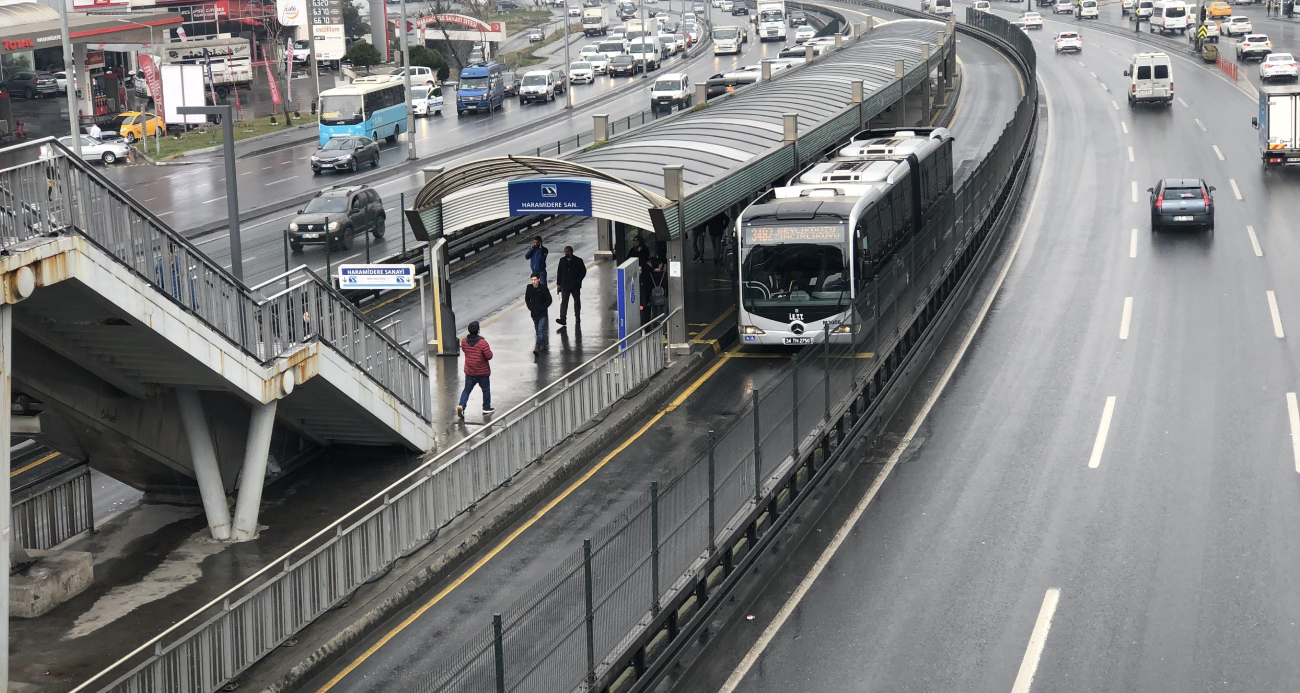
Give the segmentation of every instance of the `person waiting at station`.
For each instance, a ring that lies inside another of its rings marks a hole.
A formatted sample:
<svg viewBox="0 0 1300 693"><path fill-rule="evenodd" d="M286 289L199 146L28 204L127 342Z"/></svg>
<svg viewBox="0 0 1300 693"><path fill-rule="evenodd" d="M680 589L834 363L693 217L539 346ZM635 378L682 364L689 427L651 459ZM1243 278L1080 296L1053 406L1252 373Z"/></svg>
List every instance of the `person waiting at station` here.
<svg viewBox="0 0 1300 693"><path fill-rule="evenodd" d="M714 217L709 223L708 229L712 242L715 265L722 265L724 256L724 243L726 236L726 232L730 225L730 219L727 214L723 213Z"/></svg>
<svg viewBox="0 0 1300 693"><path fill-rule="evenodd" d="M525 259L530 260L530 271L539 275L543 286L547 285L547 275L546 262L549 251L543 244L543 238L538 234L534 239L525 253Z"/></svg>
<svg viewBox="0 0 1300 693"><path fill-rule="evenodd" d="M569 302L572 297L575 322L578 327L581 323L581 300L580 295L582 282L587 272L584 261L575 255L571 246L564 246L563 255L557 263L557 292L561 295L560 310L561 316L556 320L562 329L566 324Z"/></svg>
<svg viewBox="0 0 1300 693"><path fill-rule="evenodd" d="M634 257L638 258L638 262L641 272L645 272L650 260L650 250L645 244L641 236L638 234L632 238L632 245L628 252L628 259Z"/></svg>
<svg viewBox="0 0 1300 693"><path fill-rule="evenodd" d="M534 323L535 329L535 346L533 352L535 360L543 348L549 342L548 327L548 310L553 301L547 285L542 280L542 276L537 272L533 272L530 278L530 282L525 291L525 304Z"/></svg>
<svg viewBox="0 0 1300 693"><path fill-rule="evenodd" d="M659 315L665 312L668 304L667 295L666 274L664 262L661 258L655 257L648 261L646 268L641 274L642 304L641 303L642 317L641 325L645 325Z"/></svg>
<svg viewBox="0 0 1300 693"><path fill-rule="evenodd" d="M461 351L464 356L464 366L465 384L456 411L457 418L464 419L464 411L471 393L476 385L481 388L483 404L482 411L484 415L491 415L494 411L491 405L490 382L491 372L489 362L494 356L487 341L479 335L480 326L477 320L469 323L467 336L461 341Z"/></svg>

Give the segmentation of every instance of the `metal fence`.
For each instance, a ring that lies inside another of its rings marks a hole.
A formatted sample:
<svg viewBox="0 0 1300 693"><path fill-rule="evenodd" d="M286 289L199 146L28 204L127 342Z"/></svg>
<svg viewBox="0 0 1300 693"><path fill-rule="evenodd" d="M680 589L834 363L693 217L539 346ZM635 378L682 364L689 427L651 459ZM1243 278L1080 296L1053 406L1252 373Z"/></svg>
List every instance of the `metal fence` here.
<svg viewBox="0 0 1300 693"><path fill-rule="evenodd" d="M46 550L94 527L94 519L90 468L86 464L78 468L67 470L51 478L15 492L11 500L11 525L14 531L14 542L27 549Z"/></svg>
<svg viewBox="0 0 1300 693"><path fill-rule="evenodd" d="M593 132L587 132L557 141L552 145L540 146L520 154L522 155L542 157L557 157L565 153L577 150L595 143L595 136ZM646 109L640 112L609 122L609 128L611 137L615 135L641 126L672 114L676 111L657 109Z"/></svg>
<svg viewBox="0 0 1300 693"><path fill-rule="evenodd" d="M301 346L301 339L288 323L274 315L277 306L269 305L226 270L52 138L2 149L0 155L7 161L29 161L0 170L0 247L7 247L37 237L76 233L97 246L243 351L265 365ZM347 319L314 333L428 422L430 415L428 375L420 361L356 312L356 319ZM318 314L326 315L354 314L350 302L313 274L305 280L318 284ZM367 347L360 354L355 345Z"/></svg>
<svg viewBox="0 0 1300 693"><path fill-rule="evenodd" d="M399 480L250 577L74 690L134 692L215 691L400 559L429 543L438 531L569 436L579 431L621 398L636 390L664 368L667 318L663 317L610 347ZM285 300L312 303L314 287L302 293L296 287L279 295ZM300 309L299 303L282 303L290 316Z"/></svg>
<svg viewBox="0 0 1300 693"><path fill-rule="evenodd" d="M962 259L987 236L988 221L1007 204L1010 179L1028 154L1035 122L1036 94L1031 86L991 151L964 185L939 203L937 214L879 271L859 298L843 331L802 350L782 373L752 392L749 402L724 430L710 433L706 454L684 461L664 480L656 483L613 523L599 530L520 600L497 616L482 616L482 630L455 649L428 653L428 671L412 688L419 693L448 691L565 692L591 688L621 670L631 635L651 622L677 590L694 588L692 572L705 565L737 522L770 503L777 479L812 448L820 433L842 414L883 365L877 355L895 354L923 311L931 310L941 284L960 274ZM997 17L975 21L1033 58L1032 48L1018 30Z"/></svg>

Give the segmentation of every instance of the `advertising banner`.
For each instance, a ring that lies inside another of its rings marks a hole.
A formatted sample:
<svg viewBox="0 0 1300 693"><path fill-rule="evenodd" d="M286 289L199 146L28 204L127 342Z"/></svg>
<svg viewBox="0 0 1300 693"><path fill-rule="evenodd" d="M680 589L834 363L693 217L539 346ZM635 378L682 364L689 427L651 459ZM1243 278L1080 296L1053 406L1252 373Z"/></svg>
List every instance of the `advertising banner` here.
<svg viewBox="0 0 1300 693"><path fill-rule="evenodd" d="M508 191L510 216L520 216L538 214L565 214L583 216L592 216L591 181L564 179L526 179L508 182Z"/></svg>
<svg viewBox="0 0 1300 693"><path fill-rule="evenodd" d="M282 102L277 82L272 73L269 62L263 63L266 73L269 85L271 98L274 106L279 106Z"/></svg>
<svg viewBox="0 0 1300 693"><path fill-rule="evenodd" d="M305 25L307 16L305 4L305 0L277 0L277 18L280 24L284 26L300 26Z"/></svg>
<svg viewBox="0 0 1300 693"><path fill-rule="evenodd" d="M394 289L409 290L415 288L415 266L411 264L394 265L388 264L343 264L339 266L338 285L340 290L359 289L378 289L383 290Z"/></svg>
<svg viewBox="0 0 1300 693"><path fill-rule="evenodd" d="M158 113L165 113L164 100L164 96L159 72L152 56L140 54L138 58L139 66L145 77L146 83L149 89L149 93L155 96L155 107Z"/></svg>

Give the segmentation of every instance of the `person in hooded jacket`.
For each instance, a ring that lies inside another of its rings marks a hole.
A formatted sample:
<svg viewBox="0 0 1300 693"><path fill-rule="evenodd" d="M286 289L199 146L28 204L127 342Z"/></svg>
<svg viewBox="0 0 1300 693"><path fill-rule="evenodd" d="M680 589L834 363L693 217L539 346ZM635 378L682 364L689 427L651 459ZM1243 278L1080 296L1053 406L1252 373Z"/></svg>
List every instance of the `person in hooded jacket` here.
<svg viewBox="0 0 1300 693"><path fill-rule="evenodd" d="M536 340L533 354L535 359L549 341L548 326L548 310L553 301L552 295L539 273L533 272L530 278L530 283L525 290L525 304L534 323Z"/></svg>
<svg viewBox="0 0 1300 693"><path fill-rule="evenodd" d="M465 376L465 383L456 411L457 418L464 419L464 411L473 388L477 385L481 388L483 400L483 414L490 415L494 411L491 405L490 382L490 367L489 362L493 357L493 353L486 339L479 336L480 324L475 321L468 324L468 333L461 343L461 351L465 358L463 369Z"/></svg>

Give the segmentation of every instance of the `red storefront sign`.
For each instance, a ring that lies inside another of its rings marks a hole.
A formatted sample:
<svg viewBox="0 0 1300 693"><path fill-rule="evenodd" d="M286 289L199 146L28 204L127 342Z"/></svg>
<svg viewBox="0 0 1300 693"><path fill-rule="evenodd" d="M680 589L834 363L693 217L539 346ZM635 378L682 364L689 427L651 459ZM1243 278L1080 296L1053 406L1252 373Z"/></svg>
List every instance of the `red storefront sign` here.
<svg viewBox="0 0 1300 693"><path fill-rule="evenodd" d="M3 46L4 50L19 50L25 48L35 48L32 39L21 39L19 40L6 40L0 41Z"/></svg>

